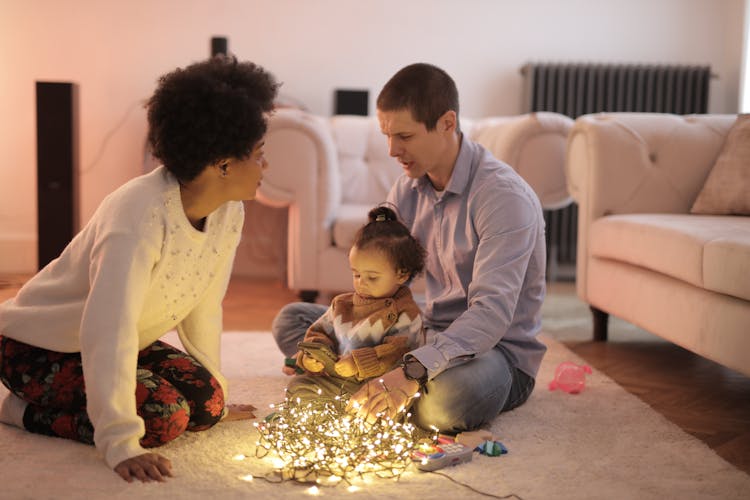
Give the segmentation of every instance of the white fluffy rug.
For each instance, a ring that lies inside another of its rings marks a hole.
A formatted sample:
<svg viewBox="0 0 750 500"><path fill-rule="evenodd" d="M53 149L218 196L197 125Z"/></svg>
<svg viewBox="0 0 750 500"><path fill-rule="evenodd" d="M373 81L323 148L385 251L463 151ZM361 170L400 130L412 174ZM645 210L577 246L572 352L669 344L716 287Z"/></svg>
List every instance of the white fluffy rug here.
<svg viewBox="0 0 750 500"><path fill-rule="evenodd" d="M520 408L497 418L491 429L510 451L499 458L476 455L470 463L442 470L454 480L410 469L397 481L377 478L358 485L358 491L348 491L345 485L319 488L320 498L416 498L420 499L485 498L478 491L500 497L513 494L524 499L636 499L691 498L750 499L750 476L734 468L701 443L672 424L597 371L587 377L587 388L578 396L546 389L560 361L581 361L557 341L543 337L549 347L532 398ZM43 499L66 498L107 499L289 498L310 496L309 487L291 482L271 484L256 478L271 471L270 463L257 459L233 460L238 453L253 457L256 432L250 421L222 423L210 431L183 436L159 450L173 461L175 476L165 483L126 483L106 467L93 448L60 439L38 436L0 424L0 498L19 499ZM224 370L231 382L231 403L254 403L260 418L270 412L268 405L281 400L287 378L280 373L282 358L267 332L234 332L223 335ZM248 473L257 477L251 482L241 479ZM0 385L0 398L7 392Z"/></svg>

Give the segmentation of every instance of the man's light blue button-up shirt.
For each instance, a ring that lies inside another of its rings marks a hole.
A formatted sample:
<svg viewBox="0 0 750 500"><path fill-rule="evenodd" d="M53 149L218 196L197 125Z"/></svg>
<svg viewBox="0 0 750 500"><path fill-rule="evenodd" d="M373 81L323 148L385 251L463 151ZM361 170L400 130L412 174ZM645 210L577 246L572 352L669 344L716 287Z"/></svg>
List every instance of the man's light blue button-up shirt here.
<svg viewBox="0 0 750 500"><path fill-rule="evenodd" d="M481 146L463 137L452 175L444 191L436 192L428 178L411 179L404 175L399 178L388 196L388 202L394 205L403 221L427 251L425 305L426 344L411 352L428 370L430 379L450 367L468 360L497 346L505 351L514 366L535 378L546 348L536 337L541 330L541 307L545 293L545 275L546 255L543 214L538 198L528 184L509 166L497 160Z"/></svg>

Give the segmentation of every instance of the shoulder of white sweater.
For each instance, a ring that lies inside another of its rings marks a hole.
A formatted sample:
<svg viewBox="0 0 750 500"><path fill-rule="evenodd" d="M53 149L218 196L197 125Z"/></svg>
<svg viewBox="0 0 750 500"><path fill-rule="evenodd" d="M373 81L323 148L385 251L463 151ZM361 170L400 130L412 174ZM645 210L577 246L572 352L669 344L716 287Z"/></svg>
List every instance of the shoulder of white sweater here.
<svg viewBox="0 0 750 500"><path fill-rule="evenodd" d="M162 166L151 172L128 181L105 198L92 219L93 223L106 232L114 231L125 233L131 232L143 236L148 233L160 233L167 227L172 230L187 229L188 221L184 214L181 201L179 183L176 178ZM237 231L241 231L244 218L244 206L241 201L224 203L211 215L220 227L233 227Z"/></svg>
<svg viewBox="0 0 750 500"><path fill-rule="evenodd" d="M162 166L153 171L130 180L105 197L95 213L92 219L96 224L125 230L130 229L142 229L142 224L147 217L156 218L159 212L167 212L170 204L180 201L170 199L179 194L179 185L176 179Z"/></svg>

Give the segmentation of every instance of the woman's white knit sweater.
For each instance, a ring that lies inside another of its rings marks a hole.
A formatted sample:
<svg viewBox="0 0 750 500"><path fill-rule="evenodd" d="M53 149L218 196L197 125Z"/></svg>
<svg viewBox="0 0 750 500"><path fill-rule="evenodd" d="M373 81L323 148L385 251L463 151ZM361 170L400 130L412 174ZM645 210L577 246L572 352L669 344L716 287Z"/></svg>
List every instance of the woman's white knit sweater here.
<svg viewBox="0 0 750 500"><path fill-rule="evenodd" d="M137 353L175 327L185 348L218 379L227 398L226 380L220 373L220 334L222 330L222 302L227 286L244 219L243 203L227 202L207 217L203 232L196 230L189 222L183 210L178 180L162 166L150 173L130 181L105 198L89 222L60 255L24 285L16 297L0 305L0 334L36 346L55 351L81 353L87 398L87 411L95 429L94 440L109 466L114 467L123 460L146 452L138 443L144 432L144 423L136 412L135 394Z"/></svg>

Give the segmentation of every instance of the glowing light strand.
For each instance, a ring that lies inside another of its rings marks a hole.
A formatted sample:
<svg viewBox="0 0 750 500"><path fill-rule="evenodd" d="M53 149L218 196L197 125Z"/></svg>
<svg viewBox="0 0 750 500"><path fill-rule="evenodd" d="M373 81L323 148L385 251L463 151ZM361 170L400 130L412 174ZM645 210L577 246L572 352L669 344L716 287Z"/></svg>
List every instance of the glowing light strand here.
<svg viewBox="0 0 750 500"><path fill-rule="evenodd" d="M332 399L322 397L309 401L287 400L275 406L275 410L265 422L255 423L259 436L256 446L256 456L261 459L273 452L282 462L276 469L282 478L321 483L322 478L333 484L338 483L337 477L348 483L352 478L370 475L386 478L398 478L411 462L411 454L415 444L416 427L407 421L411 415L402 410L395 419L381 415L372 423L368 423L365 419L351 415L346 409L349 396L338 396Z"/></svg>

